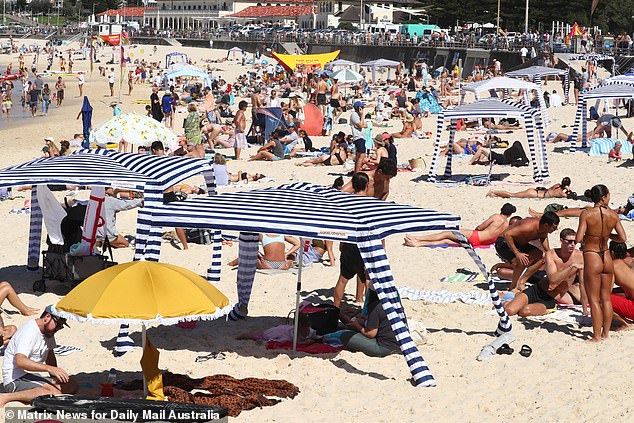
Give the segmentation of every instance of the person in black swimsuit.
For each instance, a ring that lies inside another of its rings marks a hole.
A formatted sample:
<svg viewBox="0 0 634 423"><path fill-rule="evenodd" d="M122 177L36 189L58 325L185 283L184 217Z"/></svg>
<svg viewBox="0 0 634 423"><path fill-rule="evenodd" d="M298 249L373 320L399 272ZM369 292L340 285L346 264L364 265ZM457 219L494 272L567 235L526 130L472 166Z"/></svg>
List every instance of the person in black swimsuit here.
<svg viewBox="0 0 634 423"><path fill-rule="evenodd" d="M330 155L325 154L321 156L308 160L302 163L298 163L297 166L305 166L322 165L331 166L340 165L344 164L347 159L346 145L345 141L340 141L337 145L332 151Z"/></svg>
<svg viewBox="0 0 634 423"><path fill-rule="evenodd" d="M604 185L595 185L592 189L586 190L585 195L594 201L594 207L584 210L579 217L579 225L576 237L576 243L582 242L582 248L584 260L584 283L591 311L593 330L593 336L589 341L598 342L609 337L609 331L612 324L613 312L610 298L614 277L614 270L611 256L608 252L607 240L611 239L618 242L626 242L626 235L617 214L609 208L610 194L608 188Z"/></svg>

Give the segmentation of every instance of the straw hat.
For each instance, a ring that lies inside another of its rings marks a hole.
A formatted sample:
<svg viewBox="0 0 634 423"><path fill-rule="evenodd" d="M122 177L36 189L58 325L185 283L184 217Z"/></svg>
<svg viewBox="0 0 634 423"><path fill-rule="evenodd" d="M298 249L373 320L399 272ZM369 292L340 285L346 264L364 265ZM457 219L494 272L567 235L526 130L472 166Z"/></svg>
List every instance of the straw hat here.
<svg viewBox="0 0 634 423"><path fill-rule="evenodd" d="M409 114L407 114L406 117L406 122L413 122L414 120L414 119L413 115Z"/></svg>
<svg viewBox="0 0 634 423"><path fill-rule="evenodd" d="M385 145L385 139L384 139L382 134L377 134L374 139L374 142L378 145L384 147Z"/></svg>

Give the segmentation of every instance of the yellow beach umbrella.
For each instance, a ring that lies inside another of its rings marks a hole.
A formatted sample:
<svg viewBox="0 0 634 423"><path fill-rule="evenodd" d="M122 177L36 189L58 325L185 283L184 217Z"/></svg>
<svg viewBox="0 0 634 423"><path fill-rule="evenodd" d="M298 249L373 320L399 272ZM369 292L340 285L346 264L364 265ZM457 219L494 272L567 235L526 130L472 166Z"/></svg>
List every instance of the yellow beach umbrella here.
<svg viewBox="0 0 634 423"><path fill-rule="evenodd" d="M182 321L205 320L212 320L228 314L231 309L230 303L227 297L202 277L187 269L169 264L146 261L137 261L114 266L94 274L79 284L62 299L55 307L61 316L71 320L94 322L161 324L171 325Z"/></svg>
<svg viewBox="0 0 634 423"><path fill-rule="evenodd" d="M199 275L187 269L168 264L145 261L137 261L111 267L92 275L74 288L54 307L54 312L61 317L82 322L102 323L142 323L142 345L144 352L141 363L144 370L144 390L148 399L162 399L162 385L158 368L158 352L146 339L146 325L151 324L171 325L182 321L211 320L224 316L231 311L231 304L225 295ZM150 384L150 396L146 383L146 379Z"/></svg>

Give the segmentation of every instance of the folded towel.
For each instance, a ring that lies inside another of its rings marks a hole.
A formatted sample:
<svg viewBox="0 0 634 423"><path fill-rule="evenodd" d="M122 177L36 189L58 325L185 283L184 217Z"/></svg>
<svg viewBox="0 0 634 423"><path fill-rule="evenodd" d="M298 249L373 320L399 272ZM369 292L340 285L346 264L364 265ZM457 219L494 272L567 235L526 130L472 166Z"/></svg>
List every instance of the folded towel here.
<svg viewBox="0 0 634 423"><path fill-rule="evenodd" d="M429 303L450 303L461 302L467 304L474 304L487 306L491 305L491 301L490 294L486 291L455 292L451 292L444 290L419 290L404 286L405 287L396 287L401 298L418 301L423 301Z"/></svg>
<svg viewBox="0 0 634 423"><path fill-rule="evenodd" d="M82 348L73 346L65 346L62 345L55 347L53 351L56 356L65 356L73 353L82 351Z"/></svg>

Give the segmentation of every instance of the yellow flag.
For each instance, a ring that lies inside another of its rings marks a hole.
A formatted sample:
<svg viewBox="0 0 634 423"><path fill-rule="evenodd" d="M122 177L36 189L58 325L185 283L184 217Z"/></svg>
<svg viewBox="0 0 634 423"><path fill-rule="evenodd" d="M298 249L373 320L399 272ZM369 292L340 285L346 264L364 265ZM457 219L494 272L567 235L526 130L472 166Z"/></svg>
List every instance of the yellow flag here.
<svg viewBox="0 0 634 423"><path fill-rule="evenodd" d="M149 339L147 339L145 348L140 362L145 379L148 386L148 393L147 400L158 400L163 401L165 398L163 390L162 375L158 369L159 353L155 346L153 346Z"/></svg>

